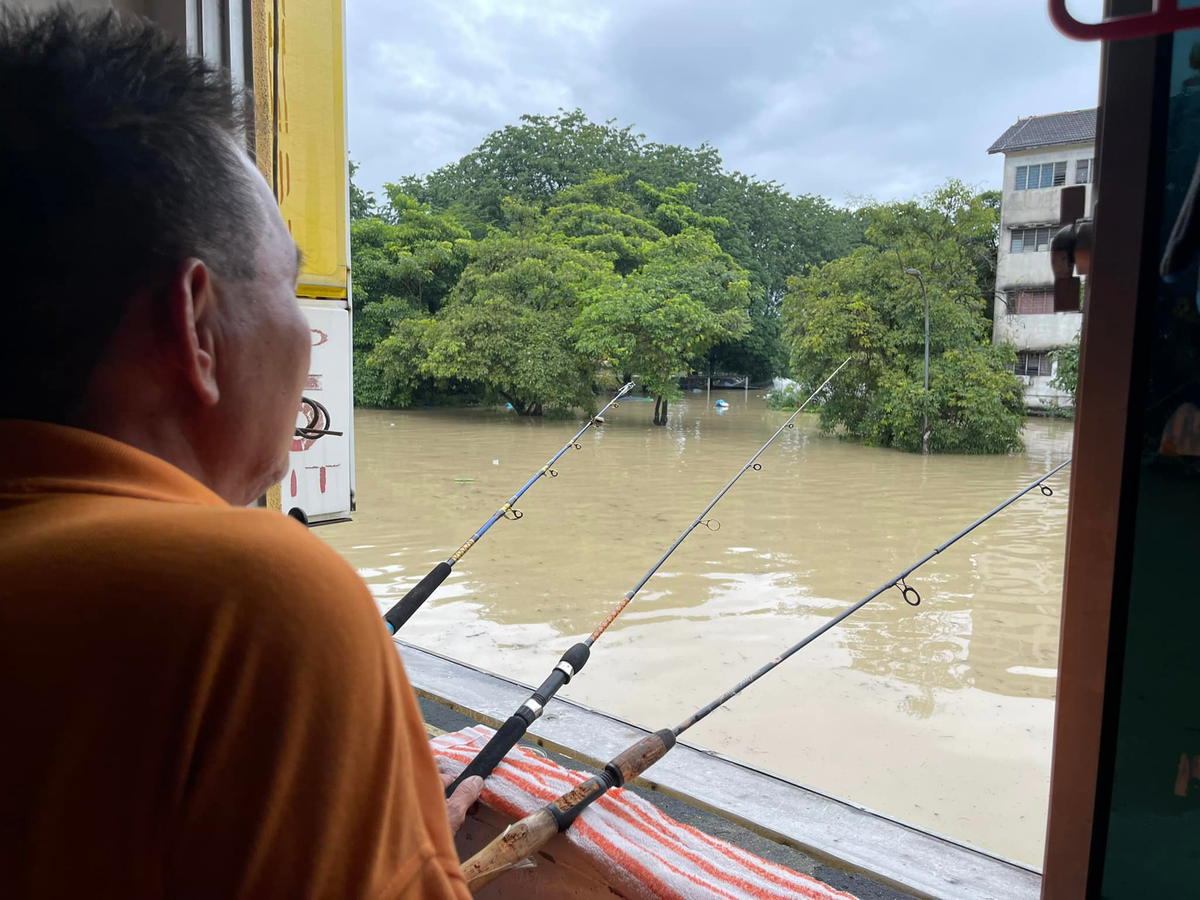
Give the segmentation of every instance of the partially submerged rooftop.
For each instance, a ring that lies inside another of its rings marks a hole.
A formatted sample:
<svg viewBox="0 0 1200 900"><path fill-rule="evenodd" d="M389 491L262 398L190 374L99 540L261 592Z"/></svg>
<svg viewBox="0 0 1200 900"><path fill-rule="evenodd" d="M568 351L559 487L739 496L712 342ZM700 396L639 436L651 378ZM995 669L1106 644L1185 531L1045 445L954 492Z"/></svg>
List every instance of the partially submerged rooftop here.
<svg viewBox="0 0 1200 900"><path fill-rule="evenodd" d="M1091 108L1021 118L1004 132L988 149L989 154L1020 151L1060 145L1095 142L1097 109Z"/></svg>

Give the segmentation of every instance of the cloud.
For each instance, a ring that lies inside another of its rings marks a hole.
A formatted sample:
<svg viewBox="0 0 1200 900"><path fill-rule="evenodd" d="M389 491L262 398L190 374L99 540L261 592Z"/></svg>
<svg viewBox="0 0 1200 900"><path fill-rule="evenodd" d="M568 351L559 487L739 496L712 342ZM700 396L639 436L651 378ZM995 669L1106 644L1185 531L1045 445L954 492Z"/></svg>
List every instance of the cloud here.
<svg viewBox="0 0 1200 900"><path fill-rule="evenodd" d="M890 199L921 193L951 176L982 185L996 185L1001 166L985 149L1016 117L1095 105L1098 79L1098 48L1067 41L1050 27L1042 0L994 4L971 0L863 0L837 4L752 0L736 4L706 0L609 0L588 4L558 0L445 0L395 6L383 0L358 0L347 8L351 156L362 164L361 178L367 188L452 162L519 115L579 106L595 120L614 118L661 142L693 145L706 141L720 150L727 167L781 182L792 192L821 194L840 201L859 195Z"/></svg>

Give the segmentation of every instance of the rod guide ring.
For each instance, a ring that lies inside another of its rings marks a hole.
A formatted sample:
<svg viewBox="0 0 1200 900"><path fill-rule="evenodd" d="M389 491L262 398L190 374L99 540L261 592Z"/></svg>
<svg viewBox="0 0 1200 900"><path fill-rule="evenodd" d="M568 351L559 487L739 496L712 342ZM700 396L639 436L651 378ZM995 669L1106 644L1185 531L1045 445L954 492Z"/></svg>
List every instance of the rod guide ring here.
<svg viewBox="0 0 1200 900"><path fill-rule="evenodd" d="M901 579L893 585L901 592L902 597L907 604L911 606L916 607L920 605L922 599L920 594L917 589L906 584L905 579Z"/></svg>

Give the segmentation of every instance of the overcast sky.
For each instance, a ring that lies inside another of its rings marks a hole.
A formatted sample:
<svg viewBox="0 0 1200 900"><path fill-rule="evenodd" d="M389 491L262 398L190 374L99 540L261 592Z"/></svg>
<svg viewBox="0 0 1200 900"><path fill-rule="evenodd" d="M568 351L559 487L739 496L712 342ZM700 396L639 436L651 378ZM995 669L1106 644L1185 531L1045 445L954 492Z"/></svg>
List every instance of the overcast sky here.
<svg viewBox="0 0 1200 900"><path fill-rule="evenodd" d="M350 153L362 167L358 181L369 190L407 174L422 174L459 159L493 130L515 122L521 113L553 114L558 108L582 108L594 121L614 118L658 142L694 145L707 141L720 150L726 167L778 181L793 193L817 193L841 202L867 196L882 200L912 196L954 176L982 186L999 186L1001 162L985 153L991 142L1019 117L1096 105L1099 51L1096 45L1075 43L1060 36L1047 21L1045 0L843 0L818 3L813 0L447 0L347 0ZM1076 0L1071 7L1083 18L1100 0Z"/></svg>

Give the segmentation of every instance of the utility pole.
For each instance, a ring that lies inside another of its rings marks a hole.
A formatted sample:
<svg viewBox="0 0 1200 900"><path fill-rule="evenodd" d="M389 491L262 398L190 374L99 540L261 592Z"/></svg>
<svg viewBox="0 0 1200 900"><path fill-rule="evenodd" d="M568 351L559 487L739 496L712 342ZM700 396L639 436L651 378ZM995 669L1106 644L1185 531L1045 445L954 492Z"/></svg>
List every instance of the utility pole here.
<svg viewBox="0 0 1200 900"><path fill-rule="evenodd" d="M914 268L905 268L905 274L916 278L920 284L924 300L924 394L923 415L922 438L921 442L923 454L928 454L928 438L929 434L928 419L930 343L930 328L929 301L925 283L921 272Z"/></svg>

